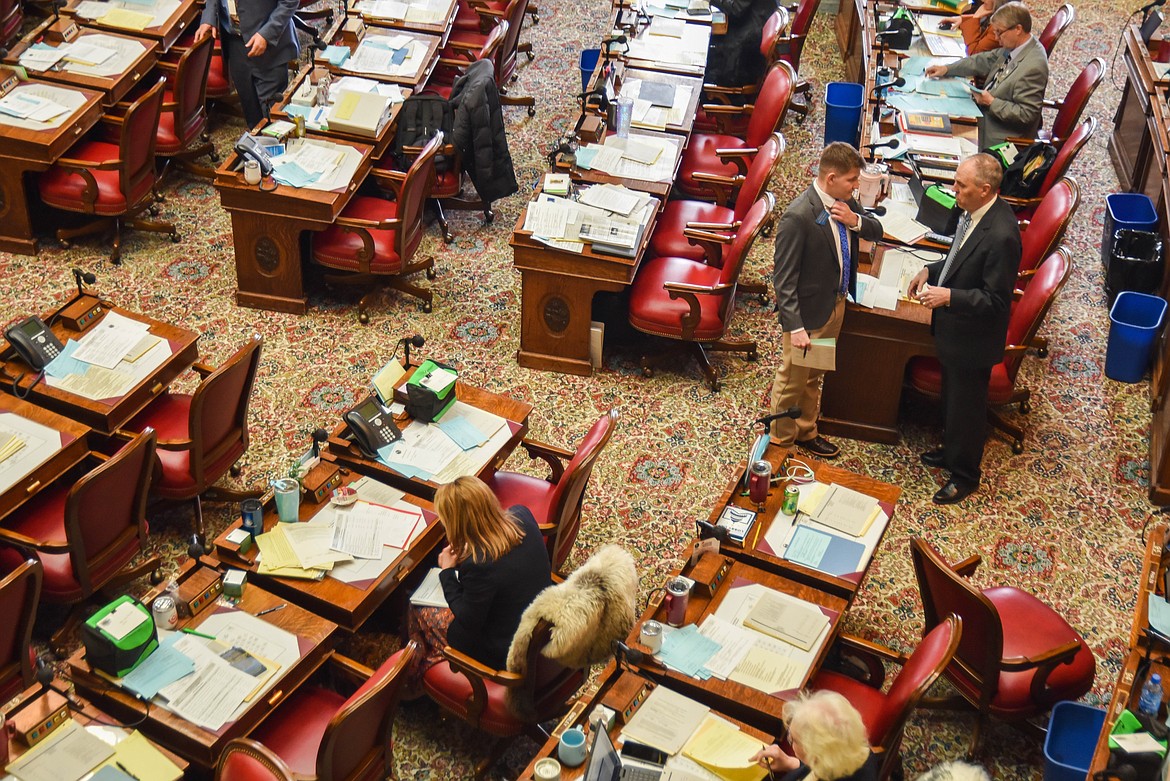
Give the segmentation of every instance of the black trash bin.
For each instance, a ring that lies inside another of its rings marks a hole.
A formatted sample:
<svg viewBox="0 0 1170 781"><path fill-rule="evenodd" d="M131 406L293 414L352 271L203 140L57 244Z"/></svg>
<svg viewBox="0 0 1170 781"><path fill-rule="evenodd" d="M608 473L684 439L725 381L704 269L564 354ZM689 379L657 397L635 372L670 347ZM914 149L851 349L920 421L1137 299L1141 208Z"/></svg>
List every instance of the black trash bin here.
<svg viewBox="0 0 1170 781"><path fill-rule="evenodd" d="M1115 232L1112 250L1106 278L1106 293L1111 304L1120 291L1131 291L1149 294L1157 293L1161 287L1164 263L1162 238L1156 233L1129 229L1120 229Z"/></svg>

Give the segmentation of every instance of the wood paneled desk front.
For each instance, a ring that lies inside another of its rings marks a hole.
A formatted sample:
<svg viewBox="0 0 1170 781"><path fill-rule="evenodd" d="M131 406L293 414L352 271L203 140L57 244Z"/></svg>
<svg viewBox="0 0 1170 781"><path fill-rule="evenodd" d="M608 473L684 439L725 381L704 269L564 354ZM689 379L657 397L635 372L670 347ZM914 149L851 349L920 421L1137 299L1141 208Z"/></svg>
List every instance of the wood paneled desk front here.
<svg viewBox="0 0 1170 781"><path fill-rule="evenodd" d="M71 0L59 10L61 15L74 18L91 28L149 39L157 42L161 53L166 53L197 18L202 11L203 3L199 0L179 0L175 3L150 2L145 4L135 4L132 10L153 15L151 23L140 29L113 24L103 18L99 19L87 19L78 12L83 0Z"/></svg>
<svg viewBox="0 0 1170 781"><path fill-rule="evenodd" d="M884 538L885 531L893 519L896 504L901 494L900 487L802 456L798 458L811 467L817 482L837 484L873 497L878 501L888 520L872 529L872 548L859 571L836 575L784 559L768 540L769 531L775 523L789 524L790 519L779 517L786 481L774 483L762 512L758 514L756 524L742 546L730 540L721 544L721 553L749 563L763 570L787 576L843 598L850 604L860 589L874 554ZM713 524L717 523L725 507L731 505L755 511L756 506L745 493L742 473L728 485L708 520ZM774 474L779 472L788 454L776 445L769 445L763 458L772 464ZM871 534L866 534L861 542L871 542Z"/></svg>
<svg viewBox="0 0 1170 781"><path fill-rule="evenodd" d="M104 710L126 723L137 723L144 734L205 771L213 768L226 743L235 738L247 736L260 722L301 685L322 665L333 645L339 639L337 626L329 621L273 595L258 585L248 584L236 608L214 605L183 624L196 630L213 615L227 611L240 610L252 615L286 603L286 607L266 615L261 619L296 636L300 655L295 662L279 670L275 681L267 691L254 697L237 721L226 722L217 732L199 726L158 705L145 703L90 667L82 647L67 660L71 676L79 690Z"/></svg>
<svg viewBox="0 0 1170 781"><path fill-rule="evenodd" d="M100 308L100 316L87 326L87 330L100 323L110 311L139 322L149 324L149 334L159 338L159 342L134 362L122 361L105 378L111 381L114 371L130 378L118 383L129 388L110 397L91 397L49 384L50 379L42 378L18 357L7 358L0 367L7 380L4 389L11 391L12 378L20 378L14 383L36 403L61 414L82 422L101 433L111 433L128 421L168 387L176 377L194 364L198 357L198 334L183 328L159 321L145 315L131 312L87 294L82 301L75 298L55 312L46 313L43 319L52 324L53 333L64 344L85 334L68 326L56 315L68 307L84 305L83 309ZM64 380L51 380L55 383L72 380L72 375ZM94 388L116 386L94 384Z"/></svg>
<svg viewBox="0 0 1170 781"><path fill-rule="evenodd" d="M231 215L237 279L236 303L241 306L302 315L307 311L307 297L303 282L303 264L307 248L302 240L305 231L321 231L331 225L369 172L373 147L367 143L343 142L362 153L362 162L348 187L342 191L326 191L280 185L270 192L246 183L242 173L234 170L240 159L234 151L215 172L215 186L219 191L222 205ZM331 141L336 140L310 133L309 138Z"/></svg>
<svg viewBox="0 0 1170 781"><path fill-rule="evenodd" d="M0 394L0 442L15 434L24 441L24 446L0 463L0 519L24 503L84 459L89 452L89 427L45 409L6 394Z"/></svg>
<svg viewBox="0 0 1170 781"><path fill-rule="evenodd" d="M0 133L5 141L0 146L0 251L34 256L38 248L27 189L36 187L31 175L46 170L99 121L105 94L101 91L56 85L33 78L16 88L63 103L69 100L72 110L59 124L33 122L0 115Z"/></svg>
<svg viewBox="0 0 1170 781"><path fill-rule="evenodd" d="M247 553L240 553L239 545L228 540L228 535L241 527L241 521L237 519L217 537L214 543L217 557L225 564L247 570L250 581L331 621L350 632L354 632L395 592L399 585L417 571L420 564L426 561L445 534L429 501L408 495L402 500L420 509L426 529L412 539L408 547L398 552L379 572L371 573L371 577L347 582L328 574L319 581L265 575L257 572L257 549L253 546ZM305 523L330 507L328 498L320 505L301 499L300 520ZM272 504L265 507L264 530L269 531L280 522ZM342 485L349 485L360 478L351 472L342 478Z"/></svg>

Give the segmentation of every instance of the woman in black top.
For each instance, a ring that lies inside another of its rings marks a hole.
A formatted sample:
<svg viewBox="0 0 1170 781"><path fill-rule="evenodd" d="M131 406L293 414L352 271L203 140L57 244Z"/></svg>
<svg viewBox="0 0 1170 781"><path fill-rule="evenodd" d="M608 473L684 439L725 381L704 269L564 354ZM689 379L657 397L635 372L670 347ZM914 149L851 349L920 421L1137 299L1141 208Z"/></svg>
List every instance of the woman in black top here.
<svg viewBox="0 0 1170 781"><path fill-rule="evenodd" d="M804 693L784 705L783 718L794 755L787 753L775 744L756 754L754 759L766 767L781 781L797 781L812 777L820 781L877 781L878 759L870 750L865 727L857 710L839 693L828 691L818 691L810 694Z"/></svg>

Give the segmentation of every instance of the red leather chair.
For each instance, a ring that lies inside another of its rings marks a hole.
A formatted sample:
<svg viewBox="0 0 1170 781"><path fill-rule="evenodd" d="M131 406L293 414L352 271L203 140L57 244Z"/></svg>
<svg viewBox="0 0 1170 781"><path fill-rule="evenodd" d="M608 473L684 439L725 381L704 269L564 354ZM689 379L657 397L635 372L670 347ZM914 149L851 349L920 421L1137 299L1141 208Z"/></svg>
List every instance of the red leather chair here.
<svg viewBox="0 0 1170 781"><path fill-rule="evenodd" d="M1071 272L1071 254L1066 248L1060 247L1046 259L1023 292L1022 297L1014 303L1010 317L1004 359L992 369L988 399L988 418L991 425L1009 435L1014 453L1023 453L1023 429L1003 418L993 407L1018 404L1020 413L1027 414L1030 410L1030 389L1016 387L1020 365L1052 305ZM940 398L942 385L941 366L935 358L920 357L912 359L909 366L909 384L912 390L931 399Z"/></svg>
<svg viewBox="0 0 1170 781"><path fill-rule="evenodd" d="M1000 196L1014 208L1018 219L1030 219L1043 198L1060 180L1066 176L1073 161L1079 152L1088 142L1094 134L1097 123L1095 118L1091 117L1081 122L1058 151L1037 195L1028 199Z"/></svg>
<svg viewBox="0 0 1170 781"><path fill-rule="evenodd" d="M1103 58L1095 57L1086 65L1070 87L1064 99L1060 101L1044 100L1043 107L1057 110L1052 125L1048 130L1041 129L1037 134L1037 139L1048 141L1059 149L1075 129L1092 95L1104 79L1106 66ZM1014 137L1007 139L1019 145L1031 144L1036 139L1020 138Z"/></svg>
<svg viewBox="0 0 1170 781"><path fill-rule="evenodd" d="M23 24L23 5L22 0L0 0L0 53L6 56L8 45L18 37Z"/></svg>
<svg viewBox="0 0 1170 781"><path fill-rule="evenodd" d="M245 757L230 763L221 758L215 778L225 781L250 781L256 777L249 772L262 766L260 778L295 778L301 781L370 781L395 778L393 754L393 722L406 672L420 650L414 641L392 655L375 671L334 652L329 659L331 671L357 688L347 697L328 687L315 683L300 686L275 709L251 735L251 740L235 749Z"/></svg>
<svg viewBox="0 0 1170 781"><path fill-rule="evenodd" d="M787 36L777 42L777 54L778 58L790 64L793 70L798 73L803 48L820 4L820 0L800 0L792 17L791 27Z"/></svg>
<svg viewBox="0 0 1170 781"><path fill-rule="evenodd" d="M162 110L156 136L156 155L165 160L159 179L163 178L172 161L179 163L185 170L210 178L214 173L214 169L193 164L193 159L206 155L213 161L220 159L209 139L206 100L208 77L215 41L210 35L194 41L190 48L180 54L177 63L159 62L157 67L167 75L167 88L164 92Z"/></svg>
<svg viewBox="0 0 1170 781"><path fill-rule="evenodd" d="M43 572L40 562L34 558L27 558L20 552L11 548L0 548L0 614L5 617L0 623L0 702L6 703L34 682L35 660L31 643L31 635L39 602Z"/></svg>
<svg viewBox="0 0 1170 781"><path fill-rule="evenodd" d="M882 646L851 636L843 636L838 641L847 654L856 653L872 657L878 665L883 660L902 666L900 672L887 691L882 692L880 678L874 685L840 673L823 669L817 673L807 686L810 690L833 690L845 697L858 711L866 727L869 743L883 757L877 778L884 779L901 774L901 747L905 725L910 715L953 658L958 647L962 631L962 621L953 614L929 631L911 655L900 654Z"/></svg>
<svg viewBox="0 0 1170 781"><path fill-rule="evenodd" d="M217 761L215 771L215 781L297 781L283 762L254 740L243 738L236 738L227 743Z"/></svg>
<svg viewBox="0 0 1170 781"><path fill-rule="evenodd" d="M497 10L486 6L477 8L477 13L485 20L493 20L493 26L503 22L508 24L500 44L493 57L495 68L495 81L502 105L526 106L528 115L535 116L535 99L530 96L515 96L508 93L509 85L518 78L516 71L518 53L524 52L530 61L535 57L530 43L520 43L519 38L524 16L528 11L529 5L528 0L510 0ZM464 30L456 28L452 31L448 40L448 47L458 46L466 50L482 50L493 30L489 27L478 30Z"/></svg>
<svg viewBox="0 0 1170 781"><path fill-rule="evenodd" d="M1058 8L1038 37L1039 44L1045 49L1047 56L1051 58L1055 45L1075 19L1075 8L1070 4L1066 3Z"/></svg>
<svg viewBox="0 0 1170 781"><path fill-rule="evenodd" d="M159 125L165 80L161 80L130 105L123 117L107 115L101 121L117 130L118 144L95 140L83 140L72 147L39 177L39 190L42 201L53 208L97 216L96 220L77 228L58 228L57 239L67 248L73 238L105 231L114 233L110 261L120 265L123 228L168 233L176 244L181 238L173 224L140 219L139 214L153 207L156 181L155 164L156 130Z"/></svg>
<svg viewBox="0 0 1170 781"><path fill-rule="evenodd" d="M991 715L1021 728L1030 728L1027 719L1044 714L1059 700L1077 700L1092 688L1096 662L1086 642L1059 614L1030 593L1008 585L979 589L967 580L982 560L976 555L952 567L924 539L910 539L912 559L924 607L926 633L932 630L951 614L961 617L963 630L957 653L944 673L960 695L949 703L973 705L978 714L967 756L975 755L985 720Z"/></svg>
<svg viewBox="0 0 1170 781"><path fill-rule="evenodd" d="M435 279L434 257L417 260L412 259L422 239L424 205L432 191L436 177L434 159L444 140L441 131L426 144L405 173L387 169L374 168L370 173L380 184L392 188L396 196L394 200L362 195L354 196L331 226L312 238L313 261L327 268L341 270L344 274L328 274L325 278L327 284L372 288L359 302L359 322L369 323L368 307L373 300L392 288L421 299L424 312L431 312L433 296L431 291L406 281L404 277L423 271L428 279Z"/></svg>
<svg viewBox="0 0 1170 781"><path fill-rule="evenodd" d="M726 177L713 174L696 174L696 178L717 192L716 203L697 200L671 200L666 203L659 215L647 249L648 257L672 256L702 261L705 256L704 249L683 234L687 228L724 233L737 230L751 206L758 200L766 188L774 167L786 146L783 136L779 133L772 133L764 142L748 168L746 176ZM732 192L736 196L731 208L721 205L729 202Z"/></svg>
<svg viewBox="0 0 1170 781"><path fill-rule="evenodd" d="M781 38L789 26L789 15L787 9L778 6L776 10L766 21L761 36L760 51L769 67L778 59L778 50ZM728 86L713 84L704 84L702 88L705 99L718 104L731 105L746 102L758 92L763 80L761 77L760 83L744 86ZM703 110L703 105L699 105L693 125L693 131L720 132L720 124ZM724 131L734 135L742 135L746 130L747 121L741 117L734 120L725 120Z"/></svg>
<svg viewBox="0 0 1170 781"><path fill-rule="evenodd" d="M738 279L744 259L761 230L770 221L776 198L766 191L747 213L734 236L688 230L688 235L701 240L707 252L706 262L674 257L656 257L642 264L631 287L628 309L629 323L638 331L688 344L697 358L713 392L718 392L720 385L718 374L708 359L707 350L744 352L748 360L755 360L757 354L755 341L733 341L725 339L733 313ZM669 355L642 358L643 373L650 377L654 364L669 360Z"/></svg>
<svg viewBox="0 0 1170 781"><path fill-rule="evenodd" d="M445 48L439 52L439 59L434 70L426 83L425 91L441 95L444 99L449 99L454 81L465 72L468 65L483 59L490 59L497 56L510 28L507 20L500 20L487 35L474 34L475 42L459 38L453 32Z"/></svg>
<svg viewBox="0 0 1170 781"><path fill-rule="evenodd" d="M153 554L132 567L130 562L144 550L148 531L145 511L152 471L156 439L154 431L146 429L111 457L92 455L102 463L75 482L60 480L6 517L0 532L0 541L27 549L44 566L42 597L47 603L76 605L66 622L52 635L51 647L59 654L68 648L70 636L82 616L79 608L97 593L123 585L161 567L161 557Z"/></svg>
<svg viewBox="0 0 1170 781"><path fill-rule="evenodd" d="M256 334L250 341L217 369L198 362L193 368L203 379L193 394L166 392L155 399L123 428L129 431L142 431L152 427L159 436L157 452L158 476L151 490L153 494L172 501L194 500L195 528L201 536L204 531L201 496L217 501L236 501L259 495L254 491L241 491L213 486L227 473L238 474L236 464L248 449L248 408L260 358L263 339Z"/></svg>
<svg viewBox="0 0 1170 781"><path fill-rule="evenodd" d="M796 75L787 62L776 62L769 70L754 105L732 106L710 104L704 107L711 116L749 116L747 130L743 138L721 133L693 133L682 158L675 184L680 191L691 197L711 199L718 195L695 174L713 174L729 177L745 174L758 149L779 127L789 106Z"/></svg>
<svg viewBox="0 0 1170 781"><path fill-rule="evenodd" d="M587 432L574 452L526 438L522 443L531 460L543 459L550 468L549 478L542 479L515 472L497 471L486 481L504 508L519 504L531 510L544 536L553 572L559 572L570 553L579 532L584 493L598 457L612 436L620 416L619 410L613 409L601 416Z"/></svg>
<svg viewBox="0 0 1170 781"><path fill-rule="evenodd" d="M473 32L487 32L493 23L493 18L500 16L507 5L506 0L458 0L456 14L452 28L454 30ZM525 13L532 18L533 24L537 24L539 20L539 9L533 2L526 3Z"/></svg>
<svg viewBox="0 0 1170 781"><path fill-rule="evenodd" d="M1019 287L1024 289L1041 262L1052 254L1062 242L1079 205L1079 187L1072 177L1066 176L1054 185L1038 204L1030 221L1021 224L1022 253L1019 274Z"/></svg>

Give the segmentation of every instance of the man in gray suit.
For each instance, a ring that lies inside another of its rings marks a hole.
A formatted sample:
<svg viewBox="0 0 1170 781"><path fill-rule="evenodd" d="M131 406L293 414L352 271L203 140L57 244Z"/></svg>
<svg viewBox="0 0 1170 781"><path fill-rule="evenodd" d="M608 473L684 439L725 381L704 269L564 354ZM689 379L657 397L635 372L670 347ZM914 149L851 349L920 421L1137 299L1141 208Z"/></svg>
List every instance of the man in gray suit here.
<svg viewBox="0 0 1170 781"><path fill-rule="evenodd" d="M1021 2L1008 2L991 15L990 27L998 38L1001 48L976 54L947 65L933 65L926 68L925 75L936 78L946 76L984 78L984 89L972 93L973 100L982 108L983 115L978 124L980 149L986 149L1001 143L1008 137L1034 138L1040 126L1042 105L1049 76L1047 56L1039 41L1031 35L1032 19L1026 7Z"/></svg>
<svg viewBox="0 0 1170 781"><path fill-rule="evenodd" d="M771 440L786 449L795 444L821 458L835 458L840 448L817 434L823 371L793 364L793 353L807 349L814 338L836 338L840 331L844 315L846 293L855 296L860 237L874 242L884 235L880 221L865 214L853 195L864 162L856 149L844 142L830 143L821 154L817 177L813 184L790 204L780 221L775 246L773 281L783 334L782 362L772 389L772 413L799 406L803 414L795 421L785 418L772 422Z"/></svg>
<svg viewBox="0 0 1170 781"><path fill-rule="evenodd" d="M238 93L247 124L251 128L267 116L271 106L288 86L288 63L298 57L299 49L292 18L299 5L298 0L206 0L197 36L211 35L220 39L229 75Z"/></svg>

